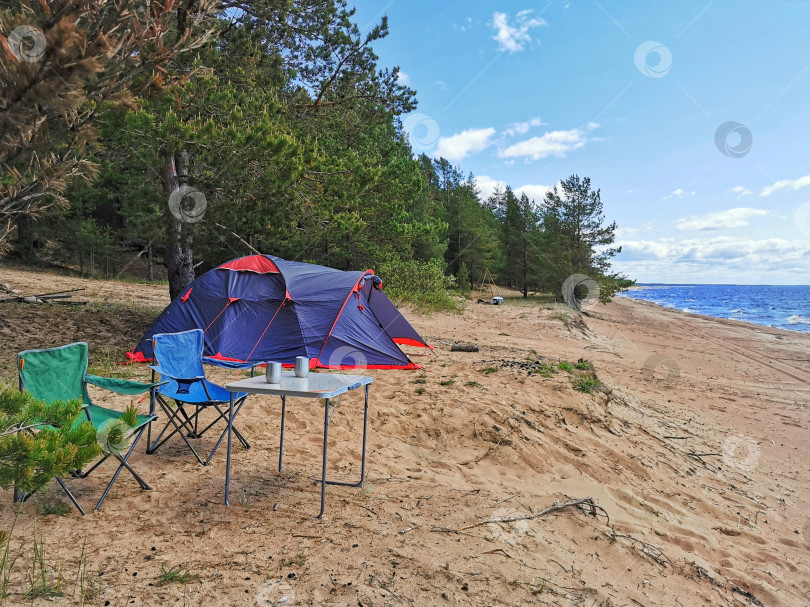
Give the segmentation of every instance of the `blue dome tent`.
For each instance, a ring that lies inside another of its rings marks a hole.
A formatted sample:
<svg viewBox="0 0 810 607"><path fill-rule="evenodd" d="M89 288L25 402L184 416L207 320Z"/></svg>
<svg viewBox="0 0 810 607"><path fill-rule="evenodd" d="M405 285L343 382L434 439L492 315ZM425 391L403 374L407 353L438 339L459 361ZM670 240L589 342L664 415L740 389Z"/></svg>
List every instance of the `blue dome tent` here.
<svg viewBox="0 0 810 607"><path fill-rule="evenodd" d="M135 362L149 362L153 357L152 337L159 333L171 333L198 328L204 330L204 361L213 364L238 367L259 364L273 360L292 366L297 355L309 357L311 369L412 369L421 368L404 354L397 344L430 348L381 290L382 280L371 271L343 271L311 264L290 261L268 255L251 255L224 263L199 277L161 313L128 357Z"/></svg>

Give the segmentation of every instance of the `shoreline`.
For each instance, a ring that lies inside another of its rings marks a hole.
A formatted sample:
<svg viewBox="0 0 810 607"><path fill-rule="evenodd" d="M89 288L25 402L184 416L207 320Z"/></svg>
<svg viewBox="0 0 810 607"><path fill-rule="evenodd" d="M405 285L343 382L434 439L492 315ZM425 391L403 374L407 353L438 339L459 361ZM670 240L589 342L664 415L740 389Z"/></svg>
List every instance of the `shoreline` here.
<svg viewBox="0 0 810 607"><path fill-rule="evenodd" d="M708 319L733 321L756 327L760 327L777 330L785 331L789 333L796 333L810 335L810 327L807 331L796 329L787 329L759 323L753 321L715 316L701 312L688 310L689 306L685 309L676 307L672 307L645 299L634 297L628 294L619 293L613 299L622 299L648 303L659 307L666 310L670 310ZM647 288L642 286L639 290ZM664 286L673 286L671 285L661 285Z"/></svg>
<svg viewBox="0 0 810 607"><path fill-rule="evenodd" d="M721 324L728 323L733 324L742 328L753 329L760 331L773 331L792 336L798 335L810 337L810 332L800 331L771 326L738 319L714 316L697 312L688 311L678 308L665 306L659 303L643 299L638 299L626 296L620 297L620 299L642 305L651 306L659 310L698 319L717 322Z"/></svg>

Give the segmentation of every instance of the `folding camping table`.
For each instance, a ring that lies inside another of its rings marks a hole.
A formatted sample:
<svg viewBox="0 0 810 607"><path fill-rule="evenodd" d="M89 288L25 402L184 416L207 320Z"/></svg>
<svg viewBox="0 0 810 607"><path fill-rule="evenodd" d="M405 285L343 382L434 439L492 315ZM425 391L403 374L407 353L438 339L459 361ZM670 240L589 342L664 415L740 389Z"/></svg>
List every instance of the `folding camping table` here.
<svg viewBox="0 0 810 607"><path fill-rule="evenodd" d="M268 394L281 396L282 405L279 456L279 474L282 470L284 438L284 426L287 397L324 399L324 428L321 479L312 479L321 483L321 499L320 514L315 518L322 518L325 506L325 490L327 484L361 488L364 482L365 470L369 385L374 381L372 377L366 376L320 373L309 373L305 378L298 378L292 371L285 371L279 384L267 384L264 375L253 377L228 384L224 387L231 393L228 414L228 429L226 475L225 484L225 504L229 506L229 494L232 430L234 413L234 393ZM365 387L365 398L360 481L356 483L327 480L327 448L329 424L337 404L330 410L330 401L340 395L363 386Z"/></svg>

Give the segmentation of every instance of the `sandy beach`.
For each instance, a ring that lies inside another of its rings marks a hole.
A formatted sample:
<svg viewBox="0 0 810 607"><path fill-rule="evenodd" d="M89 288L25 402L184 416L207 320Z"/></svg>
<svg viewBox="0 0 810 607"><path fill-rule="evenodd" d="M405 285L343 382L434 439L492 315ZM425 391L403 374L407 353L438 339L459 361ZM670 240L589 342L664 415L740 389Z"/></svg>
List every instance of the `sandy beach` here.
<svg viewBox="0 0 810 607"><path fill-rule="evenodd" d="M461 314L422 315L407 309L405 315L436 351L407 350L425 372L373 371L367 478L363 489L329 487L325 519L316 521L320 488L308 479L319 472L324 409L313 401L291 401L287 409L284 473L277 474L280 410L277 397L250 397L237 422L253 446L248 452L235 444L230 508L223 505L225 453L220 450L209 467L200 467L178 438L150 457L140 445L132 463L154 489L145 493L123 474L100 512L37 516L37 502L59 497L54 483L23 506L13 532L9 604L24 603L33 537L42 537L49 574L54 580L61 568L65 595L33 604L77 604L74 580L84 570L93 605L447 605L672 606L726 605L805 606L810 604L810 460L807 452L810 394L810 335L682 313L619 297L610 304L588 308L586 316L514 301L500 307L468 303ZM114 327L46 321L44 306L1 304L2 367L7 380L18 350L83 340L100 349ZM22 291L88 286L82 297L95 302L167 304L166 287L93 281L3 269L0 280ZM330 427L330 478L352 480L359 474L362 396L355 391L342 399ZM580 371L560 369L559 362L590 361L600 383L588 394L573 388ZM104 476L68 482L81 502L91 508L106 483ZM10 530L17 508L3 491L0 529ZM211 368L210 378L222 383L241 377L240 372ZM99 403L122 408L130 401L95 391ZM173 569L191 575L183 582L164 582L160 575ZM586 503L540 514L546 508L590 497L597 509ZM479 345L477 353L450 352L456 341ZM131 366L136 378L148 379L148 368Z"/></svg>

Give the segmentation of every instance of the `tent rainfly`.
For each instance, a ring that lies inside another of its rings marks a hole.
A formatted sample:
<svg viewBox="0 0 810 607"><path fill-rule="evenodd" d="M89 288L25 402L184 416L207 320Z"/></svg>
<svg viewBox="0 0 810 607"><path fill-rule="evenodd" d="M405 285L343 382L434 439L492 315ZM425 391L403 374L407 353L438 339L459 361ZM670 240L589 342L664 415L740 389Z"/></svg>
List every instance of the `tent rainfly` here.
<svg viewBox="0 0 810 607"><path fill-rule="evenodd" d="M240 367L274 361L292 366L297 355L309 357L311 369L411 369L422 368L407 357L397 344L430 348L381 290L382 280L371 271L343 271L311 264L290 261L268 255L252 255L235 259L207 272L197 279L161 313L128 357L135 362L147 362L153 358L152 339L154 334L178 332L196 328L204 330L204 360L212 365Z"/></svg>

